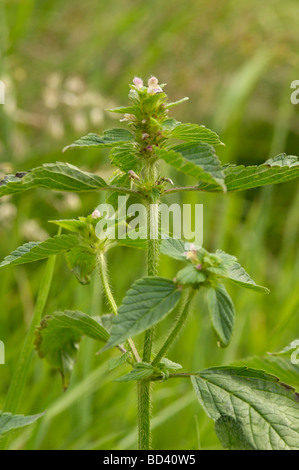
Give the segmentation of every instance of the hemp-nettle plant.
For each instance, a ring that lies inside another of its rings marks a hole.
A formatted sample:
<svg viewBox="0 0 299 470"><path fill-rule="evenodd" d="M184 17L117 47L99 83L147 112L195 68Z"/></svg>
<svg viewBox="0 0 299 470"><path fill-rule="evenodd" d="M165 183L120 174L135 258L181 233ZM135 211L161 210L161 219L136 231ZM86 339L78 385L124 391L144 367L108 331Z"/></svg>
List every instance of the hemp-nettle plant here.
<svg viewBox="0 0 299 470"><path fill-rule="evenodd" d="M215 422L215 431L224 448L235 449L299 449L299 396L293 388L281 382L277 377L260 370L245 366L215 367L199 371L184 371L183 365L171 361L171 349L191 311L198 316L200 291L207 295L210 321L216 337L215 344L222 348L229 346L233 331L235 314L233 302L225 287L231 283L264 294L270 293L267 288L256 284L234 256L221 250L211 253L197 244L160 232L160 205L169 195L184 191L222 193L225 198L230 191L240 191L293 179L299 175L298 157L281 154L257 166L222 165L214 148L223 144L216 133L201 125L179 122L170 115L171 109L188 99L170 102L157 78L151 76L146 87L141 78L135 77L129 91L130 105L109 110L124 116L121 120L128 128L115 128L105 131L102 137L91 132L64 149L109 148L110 163L117 169L107 183L99 174L91 174L65 162L45 164L30 171L7 175L0 184L0 196L15 194L34 188L75 192L106 191L106 203L117 209L114 218L106 217L96 206L93 213L77 219L50 221L58 225L58 235L45 241L26 243L4 259L0 266L13 266L49 258L41 285L34 315L0 418L0 434L37 420L42 415L22 416L16 414L28 372L32 349L35 345L38 355L61 373L64 389L68 386L81 338L87 336L100 343L99 354L116 348L119 355L112 358L108 364L110 370L126 363L130 369L126 374L118 378L118 382L136 381L138 409L138 449L151 449L150 429L151 389L155 382L177 379L190 380L200 404L209 417ZM93 317L79 311L67 310L42 317L50 286L55 262L55 254L64 253L69 267L80 283L87 284L93 272L98 269L109 310L108 314ZM108 276L106 253L119 244L144 250L147 266L147 274L132 284L119 306L115 301ZM126 236L120 238L107 236L110 226L125 227L130 231L130 218L119 217L118 199L124 195L126 200L143 204L147 212L147 233L137 238ZM194 178L194 186L179 187L159 168L162 160L176 170ZM181 269L170 279L159 277L159 253L181 262ZM167 315L173 320L171 330L165 338L156 338L154 329ZM144 334L143 348L136 348L135 336ZM163 345L157 349L156 341Z"/></svg>

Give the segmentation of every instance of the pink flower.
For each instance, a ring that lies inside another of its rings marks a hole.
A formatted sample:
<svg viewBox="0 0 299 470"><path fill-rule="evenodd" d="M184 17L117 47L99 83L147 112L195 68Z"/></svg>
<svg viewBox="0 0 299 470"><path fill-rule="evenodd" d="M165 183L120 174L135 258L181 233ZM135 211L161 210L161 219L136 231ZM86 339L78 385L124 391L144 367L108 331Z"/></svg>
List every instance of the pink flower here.
<svg viewBox="0 0 299 470"><path fill-rule="evenodd" d="M202 270L202 265L201 264L197 264L196 267L197 270Z"/></svg>
<svg viewBox="0 0 299 470"><path fill-rule="evenodd" d="M149 134L147 133L143 133L142 136L142 140L145 140L149 138Z"/></svg>
<svg viewBox="0 0 299 470"><path fill-rule="evenodd" d="M158 84L158 80L156 77L152 76L148 81L148 93L152 95L158 93L162 92L163 91L161 87Z"/></svg>
<svg viewBox="0 0 299 470"><path fill-rule="evenodd" d="M143 87L143 83L142 79L138 77L134 77L133 82L133 84L137 87L135 88L139 89Z"/></svg>
<svg viewBox="0 0 299 470"><path fill-rule="evenodd" d="M101 217L100 211L96 209L96 210L93 211L92 216L93 219L97 219Z"/></svg>

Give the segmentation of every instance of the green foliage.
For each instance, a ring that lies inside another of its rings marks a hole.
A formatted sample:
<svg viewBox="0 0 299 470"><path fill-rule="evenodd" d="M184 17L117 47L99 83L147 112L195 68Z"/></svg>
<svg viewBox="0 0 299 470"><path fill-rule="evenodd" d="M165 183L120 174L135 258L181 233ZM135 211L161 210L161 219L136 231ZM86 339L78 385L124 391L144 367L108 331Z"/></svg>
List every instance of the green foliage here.
<svg viewBox="0 0 299 470"><path fill-rule="evenodd" d="M233 303L224 286L219 285L215 288L210 288L208 293L209 307L210 318L212 323L213 329L215 333L221 347L227 347L231 339L234 325L235 315L235 309Z"/></svg>
<svg viewBox="0 0 299 470"><path fill-rule="evenodd" d="M6 176L0 183L0 197L11 194L19 193L34 188L43 188L58 191L82 192L108 189L108 186L100 176L83 171L68 163L55 163L45 164L32 170L27 173L17 173L16 176L12 175Z"/></svg>
<svg viewBox="0 0 299 470"><path fill-rule="evenodd" d="M55 312L53 316L46 316L42 321L36 331L35 346L40 357L46 359L50 366L58 370L61 374L64 388L67 388L77 355L78 345L83 334L97 341L106 342L109 338L109 334L101 324L93 318L79 311L71 311L67 310L63 312Z"/></svg>
<svg viewBox="0 0 299 470"><path fill-rule="evenodd" d="M212 145L217 145L224 144L220 140L218 135L214 132L204 126L200 126L195 124L179 124L175 126L170 135L170 137L186 141L187 142L203 142Z"/></svg>
<svg viewBox="0 0 299 470"><path fill-rule="evenodd" d="M223 166L223 170L225 178L225 184L228 191L237 191L250 189L266 185L282 183L297 178L299 175L299 164L298 157L294 156L288 156L285 154L280 154L275 157L258 166L230 165ZM197 188L201 191L213 192L220 190L215 184L214 186L201 182Z"/></svg>
<svg viewBox="0 0 299 470"><path fill-rule="evenodd" d="M174 309L180 298L181 294L172 281L158 277L144 277L133 284L127 293L118 310L118 315L114 317L111 333L111 337L104 349L105 350L123 342L129 338L146 330L159 322Z"/></svg>
<svg viewBox="0 0 299 470"><path fill-rule="evenodd" d="M29 425L34 423L42 417L45 413L42 413L30 416L18 415L13 415L13 414L0 411L0 436L8 432L10 432Z"/></svg>
<svg viewBox="0 0 299 470"><path fill-rule="evenodd" d="M78 243L78 238L72 235L59 235L42 242L30 242L23 245L9 255L0 263L0 267L3 267L9 265L13 266L36 261L41 260L60 253L65 252L73 247Z"/></svg>
<svg viewBox="0 0 299 470"><path fill-rule="evenodd" d="M261 371L242 367L238 368L222 367L203 370L191 379L196 392L198 400L210 418L216 422L220 419L229 416L237 423L238 428L234 428L234 422L230 421L230 439L235 447L239 443L239 437L255 450L294 450L299 448L299 397L292 388L282 383L275 377ZM242 435L238 434L237 429L242 428ZM238 442L235 441L234 436L238 436ZM219 421L218 423L218 435L219 433ZM221 434L223 436L223 424Z"/></svg>
<svg viewBox="0 0 299 470"><path fill-rule="evenodd" d="M208 144L204 143L187 143L185 144L181 144L168 150L164 149L160 149L156 151L158 156L176 169L184 173L207 183L211 183L218 186L225 191L224 176L220 161L216 155L214 148Z"/></svg>
<svg viewBox="0 0 299 470"><path fill-rule="evenodd" d="M91 133L87 135L82 137L76 141L72 144L64 148L64 151L75 148L80 148L78 149L87 148L100 148L111 147L116 146L124 142L134 140L132 135L129 131L119 128L121 129L112 129L105 131L103 137L98 136L97 134Z"/></svg>
<svg viewBox="0 0 299 470"><path fill-rule="evenodd" d="M28 243L20 247L3 261L0 266L15 265L35 261L65 252L68 266L82 285L89 283L94 270L98 266L104 292L111 315L94 318L79 311L68 310L45 317L36 331L35 345L39 355L62 374L64 389L68 386L82 336L86 336L106 344L101 351L117 347L123 354L112 359L107 367L111 370L127 363L132 370L116 380L120 382L138 381L138 397L139 449L149 449L150 433L150 382L167 380L176 377L191 377L199 401L208 415L215 423L215 431L225 449L298 449L299 425L298 396L293 389L268 372L272 367L280 378L286 376L293 383L296 369L282 362L280 357L260 360L265 369L232 366L207 369L195 374L191 372L177 372L182 366L166 358L165 354L179 334L194 303L197 313L200 309L198 291L205 287L208 291L208 305L212 326L221 347L227 347L232 337L235 315L233 303L223 284L224 280L261 293L269 293L268 289L255 283L239 263L236 257L219 250L213 253L185 241L167 238L160 241L155 239L123 240L110 239L107 233L115 227L128 226L128 221L118 219L119 215L107 219L97 210L87 217L54 221L60 228L72 231L73 235L60 235L42 242ZM144 201L149 220L152 202L159 204L161 195L188 189L209 192L221 192L243 190L290 180L298 176L298 157L281 154L258 166L222 165L213 146L223 144L216 133L200 125L180 122L169 116L169 108L186 100L169 103L163 85L154 77L149 78L148 87L136 76L128 94L132 105L109 110L124 115L121 121L126 123L130 130L116 128L106 131L102 137L93 133L82 137L64 149L110 148L110 163L118 168L107 184L98 174L87 173L68 163L45 164L30 171L6 176L0 183L0 196L13 195L32 188L40 188L69 192L112 191L105 199L115 207L120 194L135 196ZM107 267L106 252L117 245L147 249L148 276L133 282L118 308L111 289ZM194 177L198 182L196 186L165 189L172 180L160 174L160 159L185 175ZM157 354L153 353L154 327L178 306L178 318L172 319L173 327ZM159 248L161 253L177 261L184 261L187 265L178 271L173 281L157 275ZM135 346L132 337L145 332L142 352ZM277 354L288 357L296 351L294 344ZM159 234L159 216L154 219L155 232ZM100 226L99 222L106 222L107 232Z"/></svg>

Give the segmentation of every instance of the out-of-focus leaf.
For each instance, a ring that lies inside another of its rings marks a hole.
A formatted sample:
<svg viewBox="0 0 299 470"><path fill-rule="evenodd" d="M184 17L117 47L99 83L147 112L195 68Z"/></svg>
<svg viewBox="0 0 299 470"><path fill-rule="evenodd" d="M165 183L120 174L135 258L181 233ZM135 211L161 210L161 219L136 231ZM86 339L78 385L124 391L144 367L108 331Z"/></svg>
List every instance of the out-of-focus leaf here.
<svg viewBox="0 0 299 470"><path fill-rule="evenodd" d="M80 169L68 163L58 162L56 163L45 164L29 171L30 172L17 173L17 175L7 175L0 183L0 197L11 194L19 193L34 188L43 188L58 191L81 192L100 190L104 190L108 188L107 184L100 176L80 170Z"/></svg>
<svg viewBox="0 0 299 470"><path fill-rule="evenodd" d="M11 265L13 266L36 261L44 259L56 254L68 251L76 245L78 244L78 240L77 236L71 235L58 235L46 240L42 242L30 242L23 245L19 247L9 255L0 263L0 267Z"/></svg>
<svg viewBox="0 0 299 470"><path fill-rule="evenodd" d="M4 434L11 431L27 426L34 423L44 415L44 413L33 415L23 416L25 415L14 415L10 413L0 411L0 435Z"/></svg>

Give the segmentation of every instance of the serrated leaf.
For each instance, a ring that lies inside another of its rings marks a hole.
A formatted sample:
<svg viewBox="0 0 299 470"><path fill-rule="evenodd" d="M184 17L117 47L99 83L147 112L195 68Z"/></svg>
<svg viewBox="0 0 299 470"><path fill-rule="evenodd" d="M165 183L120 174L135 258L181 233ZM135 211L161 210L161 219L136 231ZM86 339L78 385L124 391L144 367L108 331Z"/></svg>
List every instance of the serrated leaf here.
<svg viewBox="0 0 299 470"><path fill-rule="evenodd" d="M267 373L279 377L281 381L286 383L294 387L299 389L299 365L292 364L288 357L280 357L269 355L270 356L256 357L258 356L249 357L235 361L231 366L247 366L251 368L263 370Z"/></svg>
<svg viewBox="0 0 299 470"><path fill-rule="evenodd" d="M92 253L87 249L82 246L78 245L70 249L66 254L66 258L69 269L73 272L79 282L84 285L89 284L91 279L91 275L96 267L97 258L95 253Z"/></svg>
<svg viewBox="0 0 299 470"><path fill-rule="evenodd" d="M0 437L2 434L33 424L45 414L43 413L32 415L25 416L23 415L14 415L10 413L0 411Z"/></svg>
<svg viewBox="0 0 299 470"><path fill-rule="evenodd" d="M128 130L120 128L116 128L114 129L106 130L102 137L94 133L90 133L84 136L77 140L73 143L65 147L63 150L64 151L75 148L80 148L78 149L87 148L101 148L112 147L120 144L125 142L134 140L134 137Z"/></svg>
<svg viewBox="0 0 299 470"><path fill-rule="evenodd" d="M112 164L120 168L122 171L127 172L130 170L138 171L140 167L140 163L137 159L133 143L124 143L126 144L119 145L111 150L109 157Z"/></svg>
<svg viewBox="0 0 299 470"><path fill-rule="evenodd" d="M184 241L177 239L170 238L166 238L161 241L160 246L160 252L165 255L177 260L181 260L184 261L186 260L185 253L186 250Z"/></svg>
<svg viewBox="0 0 299 470"><path fill-rule="evenodd" d="M222 277L227 279L238 285L249 289L254 290L260 293L267 293L271 292L265 287L257 285L251 278L249 275L239 263L235 262L226 266L226 273L220 274ZM227 254L221 251L222 250L217 250L215 253L224 259ZM232 258L229 254L228 257Z"/></svg>
<svg viewBox="0 0 299 470"><path fill-rule="evenodd" d="M120 382L122 382L137 381L146 379L155 374L156 370L151 364L146 363L142 362L139 362L134 364L134 368L127 374L116 379L115 381Z"/></svg>
<svg viewBox="0 0 299 470"><path fill-rule="evenodd" d="M100 190L104 190L109 187L105 181L100 176L80 170L80 169L68 163L57 162L55 163L45 164L29 171L30 172L17 173L21 176L7 175L0 183L0 197L11 194L15 194L27 190L34 188L41 188L59 191L82 192Z"/></svg>
<svg viewBox="0 0 299 470"><path fill-rule="evenodd" d="M299 162L297 156L288 156L285 154L281 154L258 166L245 166L241 165L237 166L231 165L227 165L222 168L225 176L225 183L228 191L237 191L255 188L270 184L276 184L285 182L297 178L299 175ZM215 185L211 185L201 181L197 189L210 192L217 192L221 190Z"/></svg>
<svg viewBox="0 0 299 470"><path fill-rule="evenodd" d="M169 137L170 137L186 141L187 142L203 142L212 145L224 145L220 140L218 135L214 132L204 126L200 126L196 124L187 123L183 123L174 127Z"/></svg>
<svg viewBox="0 0 299 470"><path fill-rule="evenodd" d="M282 383L275 377L258 370L250 369L246 367L222 367L206 369L200 372L191 379L200 403L209 417L216 421L225 416L229 416L240 424L243 432L243 437L250 446L257 450L280 450L299 449L299 395L290 387Z"/></svg>
<svg viewBox="0 0 299 470"><path fill-rule="evenodd" d="M234 325L235 315L235 309L233 303L224 286L219 285L214 288L210 288L208 292L208 304L210 317L213 329L221 347L227 347L231 339L232 334Z"/></svg>
<svg viewBox="0 0 299 470"><path fill-rule="evenodd" d="M70 231L82 234L86 228L87 224L86 220L78 219L63 219L59 220L50 220L49 223L52 223Z"/></svg>
<svg viewBox="0 0 299 470"><path fill-rule="evenodd" d="M129 173L124 173L120 170L116 170L112 177L109 181L109 184L114 187L117 187L130 188L131 184L130 183ZM119 207L118 206L118 198L119 196L123 196L123 193L115 191L116 192L107 193L105 201L107 204L111 204L115 210L116 211L118 211Z"/></svg>
<svg viewBox="0 0 299 470"><path fill-rule="evenodd" d="M64 312L58 312L51 316L47 316L42 320L40 326L36 329L35 347L40 357L46 359L50 366L58 370L62 377L64 389L68 386L71 374L76 360L78 344L84 334L98 341L107 341L109 334L95 319L79 311L66 311Z"/></svg>
<svg viewBox="0 0 299 470"><path fill-rule="evenodd" d="M134 283L128 291L118 311L118 315L114 316L111 337L104 349L105 350L122 343L129 338L146 330L159 322L174 309L180 299L181 293L176 287L173 282L167 279L158 277L144 277Z"/></svg>
<svg viewBox="0 0 299 470"><path fill-rule="evenodd" d="M52 238L46 240L42 242L30 242L23 245L19 247L9 255L0 263L0 267L3 267L9 265L13 266L32 262L41 260L60 253L65 252L73 247L78 244L78 240L77 236L73 235L57 235Z"/></svg>
<svg viewBox="0 0 299 470"><path fill-rule="evenodd" d="M179 171L198 179L207 183L211 183L220 187L225 191L224 176L220 161L216 155L214 148L208 144L204 143L186 143L171 148L169 150L157 148L156 151L157 156L165 161Z"/></svg>

